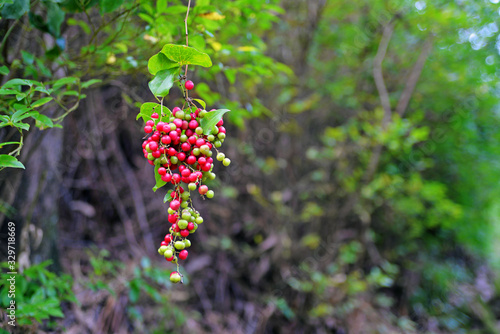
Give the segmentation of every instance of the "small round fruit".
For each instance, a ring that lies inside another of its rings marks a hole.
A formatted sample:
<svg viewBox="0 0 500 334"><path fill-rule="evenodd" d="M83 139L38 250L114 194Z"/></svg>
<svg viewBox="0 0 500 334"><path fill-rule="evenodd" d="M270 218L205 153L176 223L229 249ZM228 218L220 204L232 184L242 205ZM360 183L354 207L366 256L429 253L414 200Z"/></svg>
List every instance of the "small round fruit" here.
<svg viewBox="0 0 500 334"><path fill-rule="evenodd" d="M203 185L199 187L199 192L201 195L205 195L208 191L208 186L204 185Z"/></svg>
<svg viewBox="0 0 500 334"><path fill-rule="evenodd" d="M166 259L173 257L173 251L172 249L168 249L163 253L165 254L163 254Z"/></svg>
<svg viewBox="0 0 500 334"><path fill-rule="evenodd" d="M217 160L219 161L223 161L225 158L225 154L221 152L219 152L216 157Z"/></svg>
<svg viewBox="0 0 500 334"><path fill-rule="evenodd" d="M204 220L203 219L202 217L198 217L195 219L195 223L198 224L202 224Z"/></svg>
<svg viewBox="0 0 500 334"><path fill-rule="evenodd" d="M173 283L179 283L181 281L181 277L179 273L176 271L175 271L170 274L170 281Z"/></svg>
<svg viewBox="0 0 500 334"><path fill-rule="evenodd" d="M176 200L173 200L170 204L170 208L175 211L179 209L181 204L180 201Z"/></svg>
<svg viewBox="0 0 500 334"><path fill-rule="evenodd" d="M189 80L185 82L185 88L188 90L192 90L194 87L194 83L190 80Z"/></svg>
<svg viewBox="0 0 500 334"><path fill-rule="evenodd" d="M182 242L185 244L185 248L187 248L191 246L191 241L187 239L186 239Z"/></svg>
<svg viewBox="0 0 500 334"><path fill-rule="evenodd" d="M196 190L196 183L190 183L188 184L188 188L191 192L192 191Z"/></svg>
<svg viewBox="0 0 500 334"><path fill-rule="evenodd" d="M224 158L223 161L223 165L227 167L228 166L230 165L231 161L229 158Z"/></svg>
<svg viewBox="0 0 500 334"><path fill-rule="evenodd" d="M188 256L188 252L187 250L183 250L179 253L179 257L181 260L185 260Z"/></svg>
<svg viewBox="0 0 500 334"><path fill-rule="evenodd" d="M184 219L180 219L182 220L179 220L177 224L180 229L182 230L187 228L188 226L188 221Z"/></svg>
<svg viewBox="0 0 500 334"><path fill-rule="evenodd" d="M213 190L209 190L206 194L207 198L209 198L209 199L214 197L214 192Z"/></svg>
<svg viewBox="0 0 500 334"><path fill-rule="evenodd" d="M185 244L181 241L176 241L174 245L175 248L179 250L183 250L185 248Z"/></svg>

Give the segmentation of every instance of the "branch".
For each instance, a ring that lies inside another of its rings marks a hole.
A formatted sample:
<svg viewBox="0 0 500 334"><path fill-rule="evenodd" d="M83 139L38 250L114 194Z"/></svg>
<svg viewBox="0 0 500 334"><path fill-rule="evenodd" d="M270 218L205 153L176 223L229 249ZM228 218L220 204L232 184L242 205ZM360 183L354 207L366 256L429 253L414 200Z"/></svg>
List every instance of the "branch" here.
<svg viewBox="0 0 500 334"><path fill-rule="evenodd" d="M432 49L433 41L432 35L426 41L420 54L414 66L411 71L407 81L396 108L397 113L402 116L405 112L422 71L425 63Z"/></svg>
<svg viewBox="0 0 500 334"><path fill-rule="evenodd" d="M382 63L387 51L388 45L394 30L395 23L396 22L392 21L384 27L383 34L375 57L373 63L373 74L375 82L380 98L384 111L384 117L382 123L382 128L385 129L389 122L392 114L391 109L390 103L389 96L384 80L382 72Z"/></svg>

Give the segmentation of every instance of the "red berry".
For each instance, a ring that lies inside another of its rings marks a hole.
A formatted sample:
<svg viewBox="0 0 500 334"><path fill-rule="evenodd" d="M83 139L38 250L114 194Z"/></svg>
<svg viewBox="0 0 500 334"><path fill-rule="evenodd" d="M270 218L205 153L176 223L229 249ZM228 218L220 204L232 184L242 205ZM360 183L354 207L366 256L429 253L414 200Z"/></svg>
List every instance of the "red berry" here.
<svg viewBox="0 0 500 334"><path fill-rule="evenodd" d="M172 111L173 116L175 116L176 112L182 110L178 107L174 107Z"/></svg>
<svg viewBox="0 0 500 334"><path fill-rule="evenodd" d="M184 142L181 146L182 150L187 152L188 151L191 149L191 145L187 142Z"/></svg>
<svg viewBox="0 0 500 334"><path fill-rule="evenodd" d="M160 118L159 117L158 113L153 113L151 116L151 118L156 119Z"/></svg>
<svg viewBox="0 0 500 334"><path fill-rule="evenodd" d="M194 133L194 131L190 129L187 129L185 133L187 137L188 136L189 137L193 135Z"/></svg>
<svg viewBox="0 0 500 334"><path fill-rule="evenodd" d="M193 119L193 121L192 119L189 123L189 128L194 130L195 129L198 127L198 123L197 121Z"/></svg>
<svg viewBox="0 0 500 334"><path fill-rule="evenodd" d="M161 178L162 181L166 182L170 182L172 178L172 175L170 174L165 174L167 175L162 175Z"/></svg>
<svg viewBox="0 0 500 334"><path fill-rule="evenodd" d="M159 158L161 155L160 151L158 150L153 152L152 153L153 157L155 158Z"/></svg>
<svg viewBox="0 0 500 334"><path fill-rule="evenodd" d="M188 138L188 142L191 144L196 144L197 138L195 136L191 136Z"/></svg>
<svg viewBox="0 0 500 334"><path fill-rule="evenodd" d="M188 129L188 125L189 123L185 120L182 121L181 129L186 130Z"/></svg>
<svg viewBox="0 0 500 334"><path fill-rule="evenodd" d="M148 145L149 149L152 151L156 151L158 148L158 143L155 141L151 141Z"/></svg>
<svg viewBox="0 0 500 334"><path fill-rule="evenodd" d="M176 184L180 183L181 179L180 175L178 174L173 174L172 179L172 184ZM178 209L174 209L172 210L176 210Z"/></svg>
<svg viewBox="0 0 500 334"><path fill-rule="evenodd" d="M169 134L170 137L174 142L177 138L178 140L179 135L177 131L171 131Z"/></svg>
<svg viewBox="0 0 500 334"><path fill-rule="evenodd" d="M161 245L163 245L163 242L167 243L164 245L168 245L168 242L169 244L172 240L172 238L171 234L167 234L164 239L164 240Z"/></svg>
<svg viewBox="0 0 500 334"><path fill-rule="evenodd" d="M183 122L182 121L181 119L177 119L177 118L172 122L177 126L175 127L179 128L181 127Z"/></svg>
<svg viewBox="0 0 500 334"><path fill-rule="evenodd" d="M207 161L205 157L201 157L199 158L198 159L198 163L201 165L205 165Z"/></svg>
<svg viewBox="0 0 500 334"><path fill-rule="evenodd" d="M187 158L186 162L190 165L193 165L196 161L196 157L192 155L191 155Z"/></svg>
<svg viewBox="0 0 500 334"><path fill-rule="evenodd" d="M158 174L161 175L165 175L166 173L166 169L163 167L159 167L158 170Z"/></svg>
<svg viewBox="0 0 500 334"><path fill-rule="evenodd" d="M182 152L178 152L180 153L177 153L177 158L178 156L179 161L184 161L186 158L186 154Z"/></svg>
<svg viewBox="0 0 500 334"><path fill-rule="evenodd" d="M173 147L170 147L168 150L168 155L173 156L175 156L177 152Z"/></svg>
<svg viewBox="0 0 500 334"><path fill-rule="evenodd" d="M153 127L155 123L154 122L153 120L148 120L146 123L146 125L148 125L152 127Z"/></svg>
<svg viewBox="0 0 500 334"><path fill-rule="evenodd" d="M169 233L166 237L165 235L165 240L161 242L161 246L168 246L168 242L169 242L171 241L166 242L168 241L165 241L168 235L170 235Z"/></svg>
<svg viewBox="0 0 500 334"><path fill-rule="evenodd" d="M190 80L189 80L185 82L185 88L188 90L192 90L194 87L194 83Z"/></svg>
<svg viewBox="0 0 500 334"><path fill-rule="evenodd" d="M196 146L200 147L205 144L205 140L201 138L200 138L196 140Z"/></svg>
<svg viewBox="0 0 500 334"><path fill-rule="evenodd" d="M145 134L146 133L151 133L153 130L151 126L147 125L144 127Z"/></svg>
<svg viewBox="0 0 500 334"><path fill-rule="evenodd" d="M222 126L219 127L219 132L222 133L226 134L224 133L226 133L226 129Z"/></svg>
<svg viewBox="0 0 500 334"><path fill-rule="evenodd" d="M208 186L204 185L203 185L199 187L199 193L202 195L206 194L208 191ZM172 203L171 206L172 208ZM177 210L176 208L175 210Z"/></svg>
<svg viewBox="0 0 500 334"><path fill-rule="evenodd" d="M191 173L189 169L184 169L181 173L182 176L184 177L188 177L192 174Z"/></svg>
<svg viewBox="0 0 500 334"><path fill-rule="evenodd" d="M223 124L223 120L222 119L215 125L218 127L222 126Z"/></svg>
<svg viewBox="0 0 500 334"><path fill-rule="evenodd" d="M202 170L206 172L210 171L211 167L211 164L209 163L207 163L201 167Z"/></svg>
<svg viewBox="0 0 500 334"><path fill-rule="evenodd" d="M188 256L188 252L187 250L183 250L179 253L179 257L181 260L185 260Z"/></svg>
<svg viewBox="0 0 500 334"><path fill-rule="evenodd" d="M181 230L180 233L182 237L186 237L189 236L190 233L189 230L185 229L183 230Z"/></svg>
<svg viewBox="0 0 500 334"><path fill-rule="evenodd" d="M191 231L192 230L194 229L194 223L193 222L189 222L188 225L187 229Z"/></svg>
<svg viewBox="0 0 500 334"><path fill-rule="evenodd" d="M164 144L170 144L172 140L171 139L169 136L165 135L163 137L162 135L161 142Z"/></svg>
<svg viewBox="0 0 500 334"><path fill-rule="evenodd" d="M179 209L180 208L180 204L181 204L179 200L173 200L170 204L170 208L175 211ZM208 187L207 190L208 192ZM177 175L176 173L175 175Z"/></svg>
<svg viewBox="0 0 500 334"><path fill-rule="evenodd" d="M169 258L164 258L168 261L171 262L173 260L174 256L173 256Z"/></svg>

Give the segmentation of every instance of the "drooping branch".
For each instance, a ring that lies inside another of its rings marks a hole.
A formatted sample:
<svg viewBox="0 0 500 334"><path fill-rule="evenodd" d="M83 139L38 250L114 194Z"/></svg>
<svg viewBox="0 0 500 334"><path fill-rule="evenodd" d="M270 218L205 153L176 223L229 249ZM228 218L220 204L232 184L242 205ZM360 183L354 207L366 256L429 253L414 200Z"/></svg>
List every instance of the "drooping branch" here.
<svg viewBox="0 0 500 334"><path fill-rule="evenodd" d="M425 63L432 49L433 42L433 38L431 35L425 42L423 47L416 62L411 71L407 81L404 89L399 100L396 108L396 112L401 116L405 113L414 90L419 79Z"/></svg>

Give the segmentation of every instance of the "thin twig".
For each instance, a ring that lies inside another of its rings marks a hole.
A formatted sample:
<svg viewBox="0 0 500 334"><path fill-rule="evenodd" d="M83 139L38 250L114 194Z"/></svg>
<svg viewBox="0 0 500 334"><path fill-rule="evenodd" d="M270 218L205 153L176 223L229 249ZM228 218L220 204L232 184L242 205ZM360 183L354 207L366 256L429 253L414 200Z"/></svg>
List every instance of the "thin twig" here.
<svg viewBox="0 0 500 334"><path fill-rule="evenodd" d="M423 69L425 63L432 49L433 42L433 38L431 35L425 42L425 43L414 66L411 71L407 81L396 108L397 113L402 116L405 112L407 108L412 95L420 76Z"/></svg>
<svg viewBox="0 0 500 334"><path fill-rule="evenodd" d="M186 16L184 21L185 23L185 29L186 43L186 47L190 46L189 45L188 40L188 29L187 22L190 9L191 0L188 1ZM188 65L186 63L185 72L185 77L187 78ZM187 90L186 92L186 99L187 97Z"/></svg>
<svg viewBox="0 0 500 334"><path fill-rule="evenodd" d="M395 23L396 22L392 21L386 25L383 31L383 34L375 57L373 63L373 74L375 82L384 111L384 117L382 123L382 128L385 129L389 122L392 114L391 109L389 95L385 83L383 76L382 69L382 63L387 51L388 45L392 36L394 29Z"/></svg>

